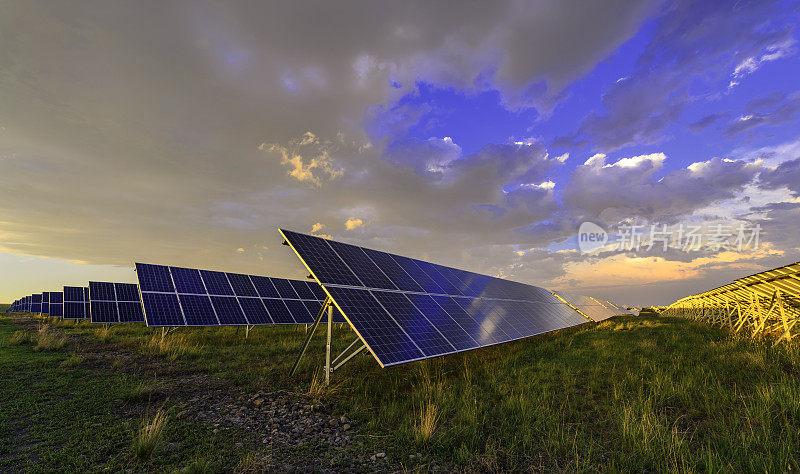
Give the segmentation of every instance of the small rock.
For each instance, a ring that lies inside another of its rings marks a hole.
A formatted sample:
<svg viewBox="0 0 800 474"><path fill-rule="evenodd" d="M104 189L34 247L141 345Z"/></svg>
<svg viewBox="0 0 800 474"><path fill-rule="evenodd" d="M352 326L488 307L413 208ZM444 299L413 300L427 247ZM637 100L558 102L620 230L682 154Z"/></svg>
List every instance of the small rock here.
<svg viewBox="0 0 800 474"><path fill-rule="evenodd" d="M253 402L254 405L259 406L263 403L264 400L261 398L256 398Z"/></svg>
<svg viewBox="0 0 800 474"><path fill-rule="evenodd" d="M342 426L342 430L347 431L351 429L351 425L349 424L345 424Z"/></svg>
<svg viewBox="0 0 800 474"><path fill-rule="evenodd" d="M380 452L376 454L377 458L384 458L386 455L386 453L384 452Z"/></svg>

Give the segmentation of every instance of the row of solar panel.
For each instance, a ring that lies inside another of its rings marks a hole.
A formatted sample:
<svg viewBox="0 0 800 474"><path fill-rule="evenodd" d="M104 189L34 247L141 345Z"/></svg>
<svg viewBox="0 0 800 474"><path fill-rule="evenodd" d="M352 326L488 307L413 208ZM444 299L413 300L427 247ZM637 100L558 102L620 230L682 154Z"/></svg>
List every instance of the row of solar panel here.
<svg viewBox="0 0 800 474"><path fill-rule="evenodd" d="M150 326L266 325L281 324L312 324L321 309L326 295L317 284L302 281L184 268L142 264L136 264L140 270L139 276L149 290L155 288L160 291L145 291L140 294L138 285L125 283L91 282L88 288L64 287L64 300L60 303L62 293L46 292L25 298L22 310L53 316L76 318L91 317L91 321L96 323L145 322ZM344 319L338 314L334 322L345 323ZM49 302L59 300L58 308Z"/></svg>
<svg viewBox="0 0 800 474"><path fill-rule="evenodd" d="M318 285L310 282L169 266L135 263L148 326L187 326L312 324L320 311L327 294ZM335 322L346 322L338 314Z"/></svg>
<svg viewBox="0 0 800 474"><path fill-rule="evenodd" d="M307 235L281 230L287 242L330 295L334 303L381 365L386 366L507 342L585 323L589 320L544 288L509 281Z"/></svg>
<svg viewBox="0 0 800 474"><path fill-rule="evenodd" d="M621 313L618 307L607 301L600 300L587 296L560 291L554 293L580 312L592 320L596 322L602 321Z"/></svg>
<svg viewBox="0 0 800 474"><path fill-rule="evenodd" d="M298 233L282 230L284 235L321 284L387 290L394 290L430 294L530 301L553 301L553 295L546 289L410 258Z"/></svg>

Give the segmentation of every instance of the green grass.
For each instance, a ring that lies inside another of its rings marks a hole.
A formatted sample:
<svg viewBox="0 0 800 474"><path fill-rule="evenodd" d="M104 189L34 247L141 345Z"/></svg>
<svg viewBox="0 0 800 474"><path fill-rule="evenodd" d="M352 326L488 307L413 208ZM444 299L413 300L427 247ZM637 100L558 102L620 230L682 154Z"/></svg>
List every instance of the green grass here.
<svg viewBox="0 0 800 474"><path fill-rule="evenodd" d="M173 443L175 448L167 452L158 452L147 460L139 460L134 452L135 440L139 433L144 407L140 409L124 409L123 398L146 379L85 370L70 351L76 349L67 342L60 350L34 351L35 335L27 341L11 343L12 336L18 332L18 327L7 318L0 318L0 371L3 375L0 384L0 472L65 472L84 472L105 469L112 471L172 470L188 467L202 461L218 470L230 470L245 453L235 446L234 433L223 431L215 434L212 427L186 420L171 420L164 430L163 438L166 443Z"/></svg>
<svg viewBox="0 0 800 474"><path fill-rule="evenodd" d="M324 350L324 332L320 329L294 378L287 375L305 337L302 328L258 327L247 338L234 328L181 329L166 336L140 325L119 325L99 340L94 326L83 322L58 328L66 333L83 335L96 350L121 349L159 358L182 370L217 375L251 391L285 389L321 398L355 421L366 452L385 451L409 468L437 465L483 470L630 471L797 471L800 440L800 349L796 346L772 346L772 341L741 339L725 331L688 320L650 316L620 318L481 350L383 369L370 357L358 357L333 375L330 389L319 384ZM131 453L131 439L142 425L142 413L133 418L113 414L116 401L144 404L157 381L87 372L81 363L59 367L69 356L69 344L57 352L33 352L31 343L10 344L15 328L5 322L0 325L0 373L11 374L11 384L0 384L0 430L23 430L22 426L47 426L39 438L52 464L81 469L98 464L113 469L143 465L158 469L204 466L210 455L217 466L246 466L258 462L252 453L223 451L208 428L172 418L165 426L164 443L190 435L184 452L155 450L146 462ZM60 417L74 409L78 421L64 422L53 411L34 404L39 397L49 400L56 407L63 402ZM345 326L335 327L334 351L342 350L355 337ZM0 452L17 452L16 441L3 441ZM102 428L80 421L102 419ZM100 455L90 448L103 445ZM203 453L193 465L193 453ZM3 439L19 439L2 432Z"/></svg>

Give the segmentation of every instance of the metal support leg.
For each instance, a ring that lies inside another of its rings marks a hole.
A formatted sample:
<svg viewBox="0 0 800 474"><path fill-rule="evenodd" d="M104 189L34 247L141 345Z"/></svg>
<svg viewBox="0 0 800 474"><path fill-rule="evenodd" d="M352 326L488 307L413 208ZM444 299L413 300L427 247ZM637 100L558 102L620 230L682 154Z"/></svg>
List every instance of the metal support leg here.
<svg viewBox="0 0 800 474"><path fill-rule="evenodd" d="M333 360L332 364L335 366L344 355L356 344L361 340L357 337L352 343Z"/></svg>
<svg viewBox="0 0 800 474"><path fill-rule="evenodd" d="M330 304L330 300L326 299L322 306L318 315L315 321L307 335L305 342L297 359L290 373L290 377L294 375L299 365L300 361L307 349L310 343L311 339L325 312L327 308Z"/></svg>
<svg viewBox="0 0 800 474"><path fill-rule="evenodd" d="M359 348L354 351L340 362L333 367L332 371L336 371L337 370L354 357L366 349L366 345L362 344Z"/></svg>
<svg viewBox="0 0 800 474"><path fill-rule="evenodd" d="M249 333L253 326L247 325L246 326L246 333L245 337L246 339L249 338Z"/></svg>
<svg viewBox="0 0 800 474"><path fill-rule="evenodd" d="M328 305L328 317L326 351L326 358L325 377L325 381L327 387L330 381L331 365L331 340L332 336L333 314L333 305Z"/></svg>

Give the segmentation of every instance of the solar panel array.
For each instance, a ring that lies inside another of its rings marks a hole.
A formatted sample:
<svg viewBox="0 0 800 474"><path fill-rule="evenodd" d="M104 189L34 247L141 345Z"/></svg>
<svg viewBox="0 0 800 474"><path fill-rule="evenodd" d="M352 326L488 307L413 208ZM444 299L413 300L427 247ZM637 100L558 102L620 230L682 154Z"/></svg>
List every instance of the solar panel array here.
<svg viewBox="0 0 800 474"><path fill-rule="evenodd" d="M621 311L610 303L606 302L587 296L568 292L556 291L555 293L566 301L566 302L591 319L596 322L602 321L616 315L621 314Z"/></svg>
<svg viewBox="0 0 800 474"><path fill-rule="evenodd" d="M49 301L49 316L54 317L63 317L63 292L50 292Z"/></svg>
<svg viewBox="0 0 800 474"><path fill-rule="evenodd" d="M91 323L115 323L144 322L144 317L138 289L138 285L128 283L94 282L89 281L89 295Z"/></svg>
<svg viewBox="0 0 800 474"><path fill-rule="evenodd" d="M30 312L35 314L37 313L41 313L42 303L42 294L31 294L31 299Z"/></svg>
<svg viewBox="0 0 800 474"><path fill-rule="evenodd" d="M321 308L326 295L317 283L252 275L139 263L135 264L148 326L163 326L269 325L290 324L312 324ZM337 318L337 323L345 320Z"/></svg>
<svg viewBox="0 0 800 474"><path fill-rule="evenodd" d="M545 289L533 286L303 234L281 230L284 237L314 277L331 297L333 302L381 365L386 366L503 343L585 323L587 319Z"/></svg>
<svg viewBox="0 0 800 474"><path fill-rule="evenodd" d="M45 315L49 315L49 302L50 292L43 292L42 294L40 314Z"/></svg>
<svg viewBox="0 0 800 474"><path fill-rule="evenodd" d="M85 287L64 286L63 291L64 309L63 314L64 319L84 319L89 317L90 313L89 288Z"/></svg>

